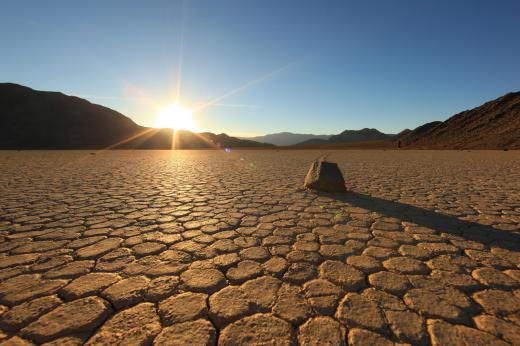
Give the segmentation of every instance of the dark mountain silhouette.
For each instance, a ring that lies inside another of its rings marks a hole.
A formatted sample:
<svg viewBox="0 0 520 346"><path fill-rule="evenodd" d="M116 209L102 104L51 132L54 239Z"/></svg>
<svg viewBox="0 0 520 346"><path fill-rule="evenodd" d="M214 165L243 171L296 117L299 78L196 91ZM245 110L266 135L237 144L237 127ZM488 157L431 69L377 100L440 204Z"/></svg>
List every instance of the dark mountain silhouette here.
<svg viewBox="0 0 520 346"><path fill-rule="evenodd" d="M106 107L94 104L77 97L65 95L59 92L38 91L20 85L9 83L0 83L0 148L5 149L97 149L104 148L133 149L169 149L172 145L172 129L156 129L139 126L126 116ZM195 134L188 131L178 131L175 142L178 148L247 147L271 146L267 144L230 137L224 134L216 135L211 133Z"/></svg>
<svg viewBox="0 0 520 346"><path fill-rule="evenodd" d="M507 94L473 109L464 111L453 116L443 122L435 122L426 124L405 135L401 140L404 145L409 148L456 149L520 149L520 92Z"/></svg>
<svg viewBox="0 0 520 346"><path fill-rule="evenodd" d="M319 139L326 140L332 136L330 135L325 135L303 134L287 132L279 132L281 133L267 134L262 136L248 137L240 137L243 139L253 140L253 141L269 143L279 146L284 146L293 145L301 142L306 141L313 139Z"/></svg>
<svg viewBox="0 0 520 346"><path fill-rule="evenodd" d="M381 132L376 129L364 128L360 130L346 130L339 134L331 137L329 140L331 142L346 142L365 141L380 140L389 138L394 135L386 134Z"/></svg>
<svg viewBox="0 0 520 346"><path fill-rule="evenodd" d="M327 140L311 140L298 144L297 148L325 148L329 149L364 148L397 148L399 141L402 148L411 149L520 149L520 91L507 94L473 109L464 111L454 115L445 121L436 121L424 124L412 130L406 129L396 135L384 134L374 129L365 129L357 131L345 131L336 136L332 136Z"/></svg>
<svg viewBox="0 0 520 346"><path fill-rule="evenodd" d="M332 143L327 139L322 139L316 138L314 139L310 139L296 144L297 146L301 146L301 145L305 146L310 145L319 145L323 144Z"/></svg>
<svg viewBox="0 0 520 346"><path fill-rule="evenodd" d="M249 148L258 147L274 147L274 145L267 143L261 143L254 141L241 139L229 136L224 133L220 134L216 134L208 132L199 133L195 133L188 131L176 131L175 140L174 144L175 148L189 149L216 148L228 148L251 147Z"/></svg>
<svg viewBox="0 0 520 346"><path fill-rule="evenodd" d="M173 142L171 129L156 129L139 126L124 115L106 107L94 104L80 98L56 92L37 91L20 85L8 83L0 83L0 149L96 149L107 148L130 149L170 149L173 143L176 149L205 148L268 147L274 145L255 141L231 137L225 134L202 133L198 134L187 131L177 131ZM314 137L297 144L297 148L327 147L336 148L365 147L370 148L395 147L400 140L402 148L463 149L520 149L520 92L507 94L473 109L464 111L455 115L443 122L438 121L425 124L413 130L405 130L396 135L385 134L375 129L348 130L324 140L325 135L314 135L283 133L254 137L256 139L275 141L281 145L300 136L310 136Z"/></svg>
<svg viewBox="0 0 520 346"><path fill-rule="evenodd" d="M333 135L327 140L317 139L313 139L299 143L297 144L300 145L323 144L357 142L374 141L383 140L391 138L393 135L383 133L375 129L364 128L360 130L346 130L337 135Z"/></svg>
<svg viewBox="0 0 520 346"><path fill-rule="evenodd" d="M401 141L402 145L407 145L416 141L423 136L429 131L443 122L439 121L434 121L422 125L414 129L415 130L406 129L402 131L394 137L393 136L392 140Z"/></svg>

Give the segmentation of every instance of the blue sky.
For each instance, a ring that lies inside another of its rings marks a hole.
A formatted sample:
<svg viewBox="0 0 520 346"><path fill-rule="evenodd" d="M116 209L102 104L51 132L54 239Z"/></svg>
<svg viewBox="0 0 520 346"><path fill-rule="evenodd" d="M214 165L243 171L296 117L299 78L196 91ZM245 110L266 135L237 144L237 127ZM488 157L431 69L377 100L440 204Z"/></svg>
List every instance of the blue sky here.
<svg viewBox="0 0 520 346"><path fill-rule="evenodd" d="M180 98L182 104L189 107L214 100L212 104L193 115L200 129L237 135L248 135L287 131L306 133L337 133L343 130L374 127L387 132L396 132L435 120L443 120L460 111L477 106L510 91L520 91L520 46L519 1L183 1L12 1L0 2L0 81L19 83L39 90L54 90L80 96L120 111L142 125L153 126L158 108L171 103L175 98L179 77L181 81Z"/></svg>

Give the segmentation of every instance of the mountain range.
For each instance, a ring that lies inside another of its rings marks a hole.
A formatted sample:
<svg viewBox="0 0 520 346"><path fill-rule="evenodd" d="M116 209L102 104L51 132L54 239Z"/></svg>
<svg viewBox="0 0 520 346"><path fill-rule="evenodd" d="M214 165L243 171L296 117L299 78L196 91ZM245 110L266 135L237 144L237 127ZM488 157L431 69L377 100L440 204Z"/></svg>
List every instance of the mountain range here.
<svg viewBox="0 0 520 346"><path fill-rule="evenodd" d="M331 136L328 140L317 140L313 139L299 144L294 147L331 149L352 148L371 148L376 149L400 147L406 149L520 149L520 92L512 92L495 99L475 108L458 113L443 121L435 121L424 124L412 130L407 129L395 135L381 133L375 129L347 130L335 136Z"/></svg>
<svg viewBox="0 0 520 346"><path fill-rule="evenodd" d="M520 149L520 92L514 92L485 103L478 107L458 113L443 122L434 122L423 125L409 132L400 134L396 139L400 141L406 148L452 149Z"/></svg>
<svg viewBox="0 0 520 346"><path fill-rule="evenodd" d="M11 83L0 83L0 149L97 149L106 148L129 149L169 149L173 147L179 149L202 148L271 147L275 145L291 148L393 148L398 146L405 149L520 149L520 92L509 93L473 109L461 112L443 121L430 122L411 130L407 129L395 135L382 133L376 129L346 130L336 135L316 135L285 132L249 138L235 138L225 134L195 133L188 131L177 131L173 141L172 129L159 129L140 126L124 115L111 109L77 97L65 95L59 92L37 91L27 87Z"/></svg>
<svg viewBox="0 0 520 346"><path fill-rule="evenodd" d="M5 149L97 149L106 148L129 149L170 149L172 145L172 129L157 129L140 126L124 115L106 107L91 103L81 98L65 95L59 92L37 91L27 87L10 83L0 83L0 148ZM187 131L177 131L174 143L176 148L255 147L267 147L273 145L231 137L225 134L214 134L208 132L197 134Z"/></svg>
<svg viewBox="0 0 520 346"><path fill-rule="evenodd" d="M303 134L287 132L282 132L278 133L268 134L262 136L248 137L241 137L239 138L261 142L269 143L278 146L287 146L292 145L311 140L325 140L329 139L332 135L325 135Z"/></svg>
<svg viewBox="0 0 520 346"><path fill-rule="evenodd" d="M393 137L393 135L387 134L381 132L376 129L364 128L360 130L346 130L337 135L334 135L327 139L312 139L296 144L299 145L307 145L318 144L337 143L360 142L371 141L375 141L388 139Z"/></svg>

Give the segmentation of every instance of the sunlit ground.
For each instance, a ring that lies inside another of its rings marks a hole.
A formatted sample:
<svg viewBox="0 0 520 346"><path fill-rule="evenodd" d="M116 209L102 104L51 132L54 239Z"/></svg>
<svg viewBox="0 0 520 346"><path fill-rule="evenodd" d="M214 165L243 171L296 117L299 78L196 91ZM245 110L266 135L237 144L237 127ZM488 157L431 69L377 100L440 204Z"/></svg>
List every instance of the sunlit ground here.
<svg viewBox="0 0 520 346"><path fill-rule="evenodd" d="M503 330L514 333L520 309L518 266L520 262L520 151L492 151L304 150L231 150L211 151L113 150L90 155L88 151L0 151L0 184L2 191L0 214L0 304L4 310L0 325L0 343L11 336L38 344L49 341L62 346L64 336L78 344L113 344L116 339L126 343L162 345L177 339L179 344L236 345L268 344L289 345L321 335L315 344L346 345L348 340L371 340L370 345L431 344L446 337L461 345L472 336L475 345L508 345L501 340ZM326 153L343 171L349 193L337 195L319 195L301 188L310 162ZM46 306L26 319L24 313L32 306ZM492 323L506 327L495 334ZM210 340L202 344L192 340Z"/></svg>

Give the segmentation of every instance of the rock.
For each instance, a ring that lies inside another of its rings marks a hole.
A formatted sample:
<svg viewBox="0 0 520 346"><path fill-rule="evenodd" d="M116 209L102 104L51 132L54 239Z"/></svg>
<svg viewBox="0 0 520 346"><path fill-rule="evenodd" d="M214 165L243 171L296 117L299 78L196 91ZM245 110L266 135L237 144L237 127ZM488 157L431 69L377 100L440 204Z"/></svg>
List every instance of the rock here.
<svg viewBox="0 0 520 346"><path fill-rule="evenodd" d="M161 330L160 320L153 303L142 303L135 306L117 313L104 324L89 340L87 345L118 345L122 344L133 345L141 345L150 344L153 339Z"/></svg>
<svg viewBox="0 0 520 346"><path fill-rule="evenodd" d="M296 344L291 326L288 322L268 314L255 314L255 315L244 318L228 326L222 330L219 339L219 345L225 346L234 345L271 345L290 346Z"/></svg>
<svg viewBox="0 0 520 346"><path fill-rule="evenodd" d="M87 297L60 306L40 318L25 328L21 330L21 334L40 343L51 340L58 337L72 334L91 331L101 324L107 318L111 311L109 303L98 297Z"/></svg>
<svg viewBox="0 0 520 346"><path fill-rule="evenodd" d="M203 346L211 346L216 345L216 331L212 324L208 320L199 319L199 320L175 324L169 327L164 328L154 341L154 346L163 346L161 345L176 346L192 345Z"/></svg>
<svg viewBox="0 0 520 346"><path fill-rule="evenodd" d="M344 192L346 191L344 178L339 168L336 163L328 162L324 160L319 160L313 162L305 178L304 187L312 189L330 192Z"/></svg>

